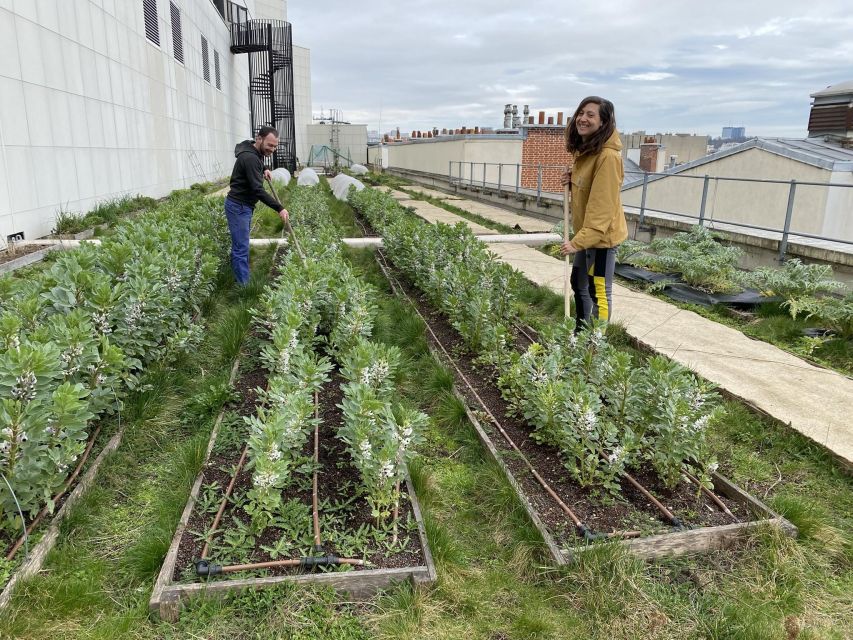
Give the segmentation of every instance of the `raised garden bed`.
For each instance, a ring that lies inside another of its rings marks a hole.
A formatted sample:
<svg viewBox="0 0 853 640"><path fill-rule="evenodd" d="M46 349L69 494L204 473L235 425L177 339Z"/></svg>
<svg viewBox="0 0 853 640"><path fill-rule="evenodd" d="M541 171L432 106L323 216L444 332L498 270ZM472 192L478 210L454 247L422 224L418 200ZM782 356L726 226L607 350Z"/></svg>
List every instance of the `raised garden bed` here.
<svg viewBox="0 0 853 640"><path fill-rule="evenodd" d="M149 603L151 612L167 620L177 620L183 601L198 597L217 597L247 589L269 588L283 583L322 584L360 599L400 581L430 582L436 579L420 509L405 465L427 417L396 401L395 373L400 365L399 351L370 341L373 311L369 287L358 280L343 259L320 191L298 187L289 204L299 214L300 226L291 232L295 248L274 266L275 277L252 312L254 320L253 356L236 382L235 416L211 435L205 464L195 483Z"/></svg>
<svg viewBox="0 0 853 640"><path fill-rule="evenodd" d="M46 557L54 547L58 539L60 526L76 504L92 485L103 462L109 455L120 446L123 435L122 429L111 437L85 473L74 486L72 491L57 502L58 511L54 514L39 541L29 549L29 553L21 565L16 569L0 594L0 611L8 604L18 583L38 573L43 567Z"/></svg>
<svg viewBox="0 0 853 640"><path fill-rule="evenodd" d="M8 273L42 260L47 253L57 247L46 247L35 245L25 245L16 248L14 252L6 251L0 252L0 273Z"/></svg>
<svg viewBox="0 0 853 640"><path fill-rule="evenodd" d="M594 542L618 541L639 557L648 559L709 551L732 546L757 527L776 526L787 535L796 536L796 527L717 472L712 473L713 491L729 513L693 484L681 484L672 491L666 489L650 469L631 469L632 477L663 504L678 520L677 527L633 485L623 480L621 490L624 500L604 499L570 480L556 448L533 441L530 427L522 420L507 416L508 407L496 385L496 372L476 363L466 348L463 339L444 317L432 308L421 294L380 262L399 294L407 296L426 323L430 346L436 356L451 367L456 379L455 391L485 448L500 467L542 537L554 564L569 564L577 554ZM577 526L567 514L561 502L583 523L583 528Z"/></svg>
<svg viewBox="0 0 853 640"><path fill-rule="evenodd" d="M231 577L222 575L215 579L200 579L195 575L194 564L202 543L190 533L195 528L203 528L211 520L211 514L200 514L197 506L202 486L218 480L224 484L228 482L228 476L220 469L234 460L214 453L207 461L196 481L155 587L149 605L150 611L164 620L177 621L183 602L196 597L219 597L249 589L269 588L286 583L326 585L355 598L365 598L396 583L407 581L417 584L435 581L436 574L426 537L421 511L410 478L406 478L407 501L401 508L401 518L409 517L416 525L407 532L406 550L386 557L377 552L367 558L371 568L355 567L347 571L314 572L300 568L276 568L265 571L266 575L252 576L250 572L241 572ZM331 423L341 413L334 403L340 396L326 396L321 411L325 428L321 428L321 500L334 496L340 499L354 480L352 471L349 467L339 468L335 461L342 452L337 439L333 436ZM369 508L361 503L348 526L356 530L370 521ZM273 559L259 546L276 543L271 531L267 532L268 539L257 540L258 552L252 562L264 562ZM287 496L310 504L310 492L301 491ZM245 472L238 476L235 491L244 488L249 480ZM337 550L333 544L327 544L324 553L334 555ZM212 452L218 428L208 444L208 451Z"/></svg>
<svg viewBox="0 0 853 640"><path fill-rule="evenodd" d="M155 586L149 605L151 613L169 621L177 620L184 602L194 597L218 597L248 589L270 588L285 583L328 585L357 599L367 597L398 582L408 581L418 584L434 581L436 575L426 536L420 507L410 479L406 474L406 495L400 511L401 521L411 523L402 531L399 551L387 555L377 550L367 556L365 565L326 572L314 572L302 567L277 567L259 571L241 571L231 576L223 574L210 579L196 576L195 560L199 560L204 540L194 532L207 531L214 517L212 511L202 509L202 486L209 492L215 484L222 491L228 484L240 454L235 449L220 451L216 446L224 413L224 408L208 443L206 463L196 480ZM336 426L342 421L340 378L336 375L320 395L320 502L321 530L326 523L325 508L330 510L329 522L345 514L345 528L351 532L367 532L372 521L369 507L363 499L352 500L353 487L357 481L357 473L347 462L343 444L335 435ZM242 373L235 384L240 398L236 411L242 415L250 415L255 409L257 387L266 383L265 371L257 367ZM247 559L255 563L275 560L265 548L275 544L282 531L271 527L257 539ZM286 489L282 499L294 505L311 505L311 489L303 485ZM348 550L331 541L309 556L344 556ZM250 474L243 469L236 477L232 493L239 495L251 486ZM310 538L310 522L306 522L305 536L292 544L295 549ZM224 514L227 519L235 510L229 504ZM246 514L241 511L233 516L248 522ZM311 442L303 453L309 457Z"/></svg>

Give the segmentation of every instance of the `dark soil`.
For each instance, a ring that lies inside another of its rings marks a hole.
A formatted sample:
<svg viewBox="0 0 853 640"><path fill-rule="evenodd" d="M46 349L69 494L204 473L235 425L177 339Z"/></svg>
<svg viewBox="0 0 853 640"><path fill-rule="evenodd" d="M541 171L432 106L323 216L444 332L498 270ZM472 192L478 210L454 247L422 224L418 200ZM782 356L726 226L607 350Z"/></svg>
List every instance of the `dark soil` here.
<svg viewBox="0 0 853 640"><path fill-rule="evenodd" d="M46 248L45 246L28 244L17 248L12 253L7 249L0 252L0 264L13 261L14 260L24 256L41 250Z"/></svg>
<svg viewBox="0 0 853 640"><path fill-rule="evenodd" d="M483 404L478 401L456 371L457 386L463 393L469 406L482 413L481 424L513 475L521 486L528 500L559 544L575 544L580 542L572 522L557 503L536 480L523 460L486 416L483 406L498 420L505 431L540 475L589 529L597 533L638 530L645 535L668 532L673 530L665 516L646 498L626 480L622 481L622 500L616 500L589 489L582 488L571 479L556 447L536 443L530 436L532 428L523 421L508 415L508 406L497 387L497 372L477 364L458 333L398 271L393 274L427 321L444 349L453 356L456 365L476 391ZM635 479L687 526L691 528L730 524L734 522L692 484L681 484L674 490L665 489L652 470L643 468L630 470ZM720 495L721 499L740 521L748 521L749 515L742 505ZM516 338L516 348L525 349L530 340L521 335ZM435 344L432 336L428 335L430 343Z"/></svg>
<svg viewBox="0 0 853 640"><path fill-rule="evenodd" d="M349 501L360 484L360 477L336 432L342 421L342 411L337 405L342 402L341 377L336 373L320 394L319 464L318 484L321 534L327 530L322 506L326 499L332 504ZM405 542L404 551L388 554L372 545L363 557L368 565L352 568L356 570L421 566L425 564L417 527L405 529L405 522L415 521L411 504L405 494L400 509L400 540ZM215 513L200 512L197 504L181 539L173 580L196 580L193 561L200 557L203 541L192 533L210 530ZM212 483L219 485L219 496L223 495L242 451L236 449L221 453L214 452L204 468L202 486ZM255 413L256 398L255 389L266 384L266 373L261 369L255 369L242 375L237 382L241 400L235 410L240 416ZM374 523L368 502L359 495L345 511L343 521L335 522L336 526L352 532L364 526L373 528ZM255 541L255 548L249 555L252 563L274 560L261 546L273 546L282 536L283 530L269 526ZM282 493L284 501L295 500L309 507L313 503L309 473ZM230 503L223 516L220 531L214 538L212 549L235 517L247 525L251 519L242 508L234 508ZM251 488L251 471L241 470L232 493L239 496ZM263 570L265 575L284 575L302 573L300 568L280 567ZM322 554L342 555L334 544L325 542ZM306 458L313 457L313 436L307 440L303 453ZM304 524L304 538L313 536L310 512Z"/></svg>

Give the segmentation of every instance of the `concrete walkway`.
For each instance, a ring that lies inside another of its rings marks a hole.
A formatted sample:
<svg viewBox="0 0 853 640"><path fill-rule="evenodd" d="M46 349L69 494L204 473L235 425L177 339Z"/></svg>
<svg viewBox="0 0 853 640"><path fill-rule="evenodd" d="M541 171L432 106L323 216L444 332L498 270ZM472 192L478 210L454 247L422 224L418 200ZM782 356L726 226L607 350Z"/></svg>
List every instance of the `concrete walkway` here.
<svg viewBox="0 0 853 640"><path fill-rule="evenodd" d="M444 193L416 185L406 185L404 189L418 194L439 199L453 206L472 214L477 215L497 223L525 232L548 232L555 226L549 222L515 213L502 208ZM399 201L412 198L405 193L387 188L383 189Z"/></svg>
<svg viewBox="0 0 853 640"><path fill-rule="evenodd" d="M420 194L426 196L444 200L462 200L462 197L427 188L419 185L412 184L403 186L408 191Z"/></svg>
<svg viewBox="0 0 853 640"><path fill-rule="evenodd" d="M614 283L613 296L613 321L621 324L640 343L690 368L701 376L829 449L849 468L853 468L853 426L847 413L853 406L853 380L832 371L814 366L768 343L751 339L739 331L707 319L691 311L682 310L651 295L631 290ZM490 245L490 249L503 261L519 270L533 282L563 295L563 262L524 245Z"/></svg>
<svg viewBox="0 0 853 640"><path fill-rule="evenodd" d="M407 202L413 200L412 196L407 193L395 190L389 187L378 187L379 190L384 192L388 194L393 198L399 202Z"/></svg>
<svg viewBox="0 0 853 640"><path fill-rule="evenodd" d="M448 204L500 224L526 232L550 232L554 225L549 222L528 216L520 215L502 208L471 200L447 200Z"/></svg>
<svg viewBox="0 0 853 640"><path fill-rule="evenodd" d="M433 224L439 222L450 225L454 225L460 222L467 224L472 231L478 235L484 235L497 234L497 231L470 221L460 216L425 201L409 200L400 203L404 206L413 209L418 216Z"/></svg>

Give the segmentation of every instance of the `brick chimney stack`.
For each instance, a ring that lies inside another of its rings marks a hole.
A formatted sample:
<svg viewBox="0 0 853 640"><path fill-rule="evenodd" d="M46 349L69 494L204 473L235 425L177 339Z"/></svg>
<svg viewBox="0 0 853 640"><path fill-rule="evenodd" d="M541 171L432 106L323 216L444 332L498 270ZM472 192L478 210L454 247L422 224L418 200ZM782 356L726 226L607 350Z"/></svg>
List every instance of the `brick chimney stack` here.
<svg viewBox="0 0 853 640"><path fill-rule="evenodd" d="M640 158L639 165L642 170L646 172L658 172L658 162L661 146L656 140L655 136L647 136L644 141L640 146Z"/></svg>

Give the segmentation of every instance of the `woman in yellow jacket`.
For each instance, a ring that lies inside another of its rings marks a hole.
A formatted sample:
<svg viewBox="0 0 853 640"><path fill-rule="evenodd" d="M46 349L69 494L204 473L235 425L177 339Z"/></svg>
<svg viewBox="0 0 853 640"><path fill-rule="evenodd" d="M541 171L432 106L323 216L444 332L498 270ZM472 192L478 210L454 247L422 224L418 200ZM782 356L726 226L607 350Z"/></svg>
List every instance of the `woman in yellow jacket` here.
<svg viewBox="0 0 853 640"><path fill-rule="evenodd" d="M612 290L617 246L627 238L627 225L621 202L620 193L624 172L621 154L622 145L616 130L614 107L610 101L596 96L584 98L569 123L566 132L566 146L573 159L572 167L563 176L563 185L570 183L574 235L570 241L562 245L561 254L575 254L571 277L571 282L575 297L575 312L579 328L593 317L608 321L612 313Z"/></svg>

